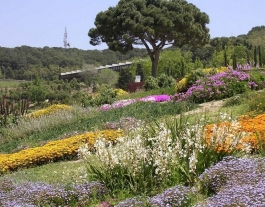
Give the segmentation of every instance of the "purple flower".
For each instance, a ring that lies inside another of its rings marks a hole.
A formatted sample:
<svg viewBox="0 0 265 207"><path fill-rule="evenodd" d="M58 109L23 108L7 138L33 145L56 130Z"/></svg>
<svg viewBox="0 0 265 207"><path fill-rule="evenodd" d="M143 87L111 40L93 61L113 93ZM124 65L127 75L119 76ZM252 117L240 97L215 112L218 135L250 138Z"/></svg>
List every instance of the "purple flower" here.
<svg viewBox="0 0 265 207"><path fill-rule="evenodd" d="M215 194L213 196L206 199L206 201L199 203L194 207L227 206L241 206L252 207L256 206L261 207L265 206L265 198L264 194L265 190L265 158L243 158L225 157L222 161L218 163L214 166L206 170L199 178L202 184L203 190L206 192Z"/></svg>

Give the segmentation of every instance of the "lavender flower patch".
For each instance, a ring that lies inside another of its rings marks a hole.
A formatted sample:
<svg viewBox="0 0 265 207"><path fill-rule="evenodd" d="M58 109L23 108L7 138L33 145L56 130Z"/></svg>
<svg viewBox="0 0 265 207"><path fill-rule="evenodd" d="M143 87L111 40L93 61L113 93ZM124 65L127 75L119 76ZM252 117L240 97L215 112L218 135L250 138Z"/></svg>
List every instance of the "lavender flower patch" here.
<svg viewBox="0 0 265 207"><path fill-rule="evenodd" d="M121 202L117 205L115 207L141 207L145 206L160 207L179 207L188 206L189 200L189 195L193 192L190 188L182 186L176 186L166 190L162 193L152 197L144 199L146 200L142 202L141 198L134 198L128 199L122 202Z"/></svg>
<svg viewBox="0 0 265 207"><path fill-rule="evenodd" d="M205 191L209 191L217 194L213 196L208 198L205 202L200 203L195 207L226 206L234 206L255 207L253 206L261 207L265 207L265 158L257 158L253 159L247 158L238 158L228 157L214 166L206 170L199 178L203 184L203 188Z"/></svg>
<svg viewBox="0 0 265 207"><path fill-rule="evenodd" d="M19 185L14 183L10 180L5 180L0 183L0 206L7 207L13 206L20 207L28 206L30 207L43 205L54 206L52 205L61 206L67 206L71 202L75 202L76 204L83 205L88 204L92 196L103 196L106 192L104 186L99 183L94 182L90 183L78 184L66 187L67 186L59 185L53 186L48 184L42 183L32 183L28 182Z"/></svg>

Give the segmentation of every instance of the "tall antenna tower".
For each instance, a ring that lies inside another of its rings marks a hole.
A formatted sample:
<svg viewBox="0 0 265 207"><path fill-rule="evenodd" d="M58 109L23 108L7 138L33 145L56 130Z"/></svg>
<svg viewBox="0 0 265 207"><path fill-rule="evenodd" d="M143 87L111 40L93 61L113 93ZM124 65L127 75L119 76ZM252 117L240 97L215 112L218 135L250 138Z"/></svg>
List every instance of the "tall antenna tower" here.
<svg viewBox="0 0 265 207"><path fill-rule="evenodd" d="M67 39L67 28L65 27L64 39L63 40L64 44L64 48L69 48L70 46L70 45Z"/></svg>

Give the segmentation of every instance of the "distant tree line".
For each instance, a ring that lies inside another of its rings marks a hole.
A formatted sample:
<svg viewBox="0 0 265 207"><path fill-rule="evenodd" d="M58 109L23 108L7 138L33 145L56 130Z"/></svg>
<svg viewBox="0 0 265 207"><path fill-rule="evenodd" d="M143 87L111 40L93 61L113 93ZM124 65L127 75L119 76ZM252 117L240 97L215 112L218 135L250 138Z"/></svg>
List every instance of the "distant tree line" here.
<svg viewBox="0 0 265 207"><path fill-rule="evenodd" d="M147 56L146 50L142 49L135 49L125 54L119 52L115 52L107 49L105 50L82 50L74 48L68 48L68 49L56 47L51 47L37 48L26 46L20 46L22 47L8 48L0 47L0 64L2 75L1 73L2 78L24 79L29 80L38 76L42 78L47 79L53 80L57 78L60 72L64 72L86 68L93 68L97 66L111 64L115 63L124 62L135 57L143 57Z"/></svg>
<svg viewBox="0 0 265 207"><path fill-rule="evenodd" d="M52 47L37 48L26 46L11 48L0 47L0 78L4 79L33 80L37 77L48 80L57 80L61 72L84 69L92 69L97 66L123 62L130 60L136 60L141 63L146 77L150 75L151 67L151 62L148 58L147 50L143 48L136 48L126 53L116 52L109 50L82 50L75 48L66 48ZM176 78L180 77L187 71L201 67L216 67L237 64L243 64L249 62L257 64L262 68L265 64L265 25L252 28L246 35L240 35L236 37L218 37L210 39L209 43L202 47L193 47L187 44L181 47L171 47L163 49L158 66L158 74L165 73ZM163 56L163 51L171 51ZM135 71L137 66L135 65Z"/></svg>

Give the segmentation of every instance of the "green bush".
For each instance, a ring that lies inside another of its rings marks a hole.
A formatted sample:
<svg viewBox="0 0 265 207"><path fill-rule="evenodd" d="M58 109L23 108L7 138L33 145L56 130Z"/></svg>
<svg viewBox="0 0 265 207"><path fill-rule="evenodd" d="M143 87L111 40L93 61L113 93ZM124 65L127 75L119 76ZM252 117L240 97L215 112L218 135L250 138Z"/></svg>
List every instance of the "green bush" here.
<svg viewBox="0 0 265 207"><path fill-rule="evenodd" d="M159 75L157 79L158 79L158 86L161 88L171 87L176 85L176 80L171 76L169 76L165 74L160 74L162 75Z"/></svg>
<svg viewBox="0 0 265 207"><path fill-rule="evenodd" d="M159 87L158 83L158 79L154 77L150 76L145 80L144 88L145 90L149 90L158 89Z"/></svg>
<svg viewBox="0 0 265 207"><path fill-rule="evenodd" d="M204 77L205 75L203 71L201 70L203 69L198 69L194 71L193 71L186 76L185 76L187 79L187 88L191 86L198 80Z"/></svg>
<svg viewBox="0 0 265 207"><path fill-rule="evenodd" d="M117 96L117 92L111 87L109 86L111 85L102 85L99 89L99 91L94 100L94 104L95 106L99 106L105 104L111 104L115 101Z"/></svg>
<svg viewBox="0 0 265 207"><path fill-rule="evenodd" d="M252 71L248 74L250 74L250 80L251 82L255 82L257 85L258 86L254 89L259 90L265 88L265 72L256 71Z"/></svg>
<svg viewBox="0 0 265 207"><path fill-rule="evenodd" d="M133 82L133 76L131 72L127 69L121 69L119 75L117 86L119 88L124 89L122 90L127 90L127 85L132 82Z"/></svg>

